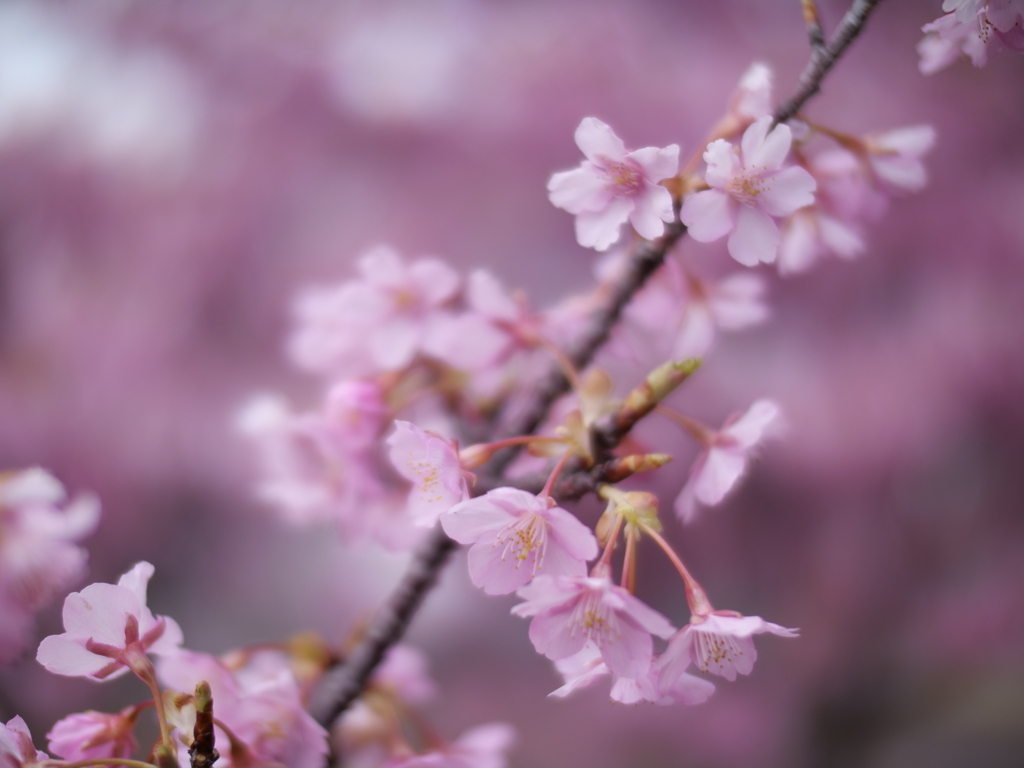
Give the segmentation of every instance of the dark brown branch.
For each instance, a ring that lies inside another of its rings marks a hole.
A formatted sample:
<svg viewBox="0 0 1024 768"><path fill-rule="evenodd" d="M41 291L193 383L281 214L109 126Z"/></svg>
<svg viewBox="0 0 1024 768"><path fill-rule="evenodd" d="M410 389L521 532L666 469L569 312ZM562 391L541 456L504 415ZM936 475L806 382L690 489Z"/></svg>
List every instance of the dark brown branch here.
<svg viewBox="0 0 1024 768"><path fill-rule="evenodd" d="M799 86L795 95L779 106L774 115L775 124L786 122L796 115L807 101L820 90L821 84L827 74L864 27L868 17L881 0L855 0L826 47L812 47L811 57L799 80Z"/></svg>
<svg viewBox="0 0 1024 768"><path fill-rule="evenodd" d="M327 728L355 701L390 648L399 641L456 545L437 527L415 555L409 569L363 640L341 665L325 674L310 705L310 712ZM592 313L587 330L567 351L567 356L579 370L586 368L597 351L606 341L626 305L664 261L667 254L687 231L678 221L667 226L665 234L655 241L638 241L631 255L628 268L621 281L611 287L602 304ZM775 112L775 122L786 122L818 91L825 76L863 27L867 17L880 0L856 0L827 47L812 52L811 60L801 77L798 92ZM533 398L516 418L507 423L495 439L532 433L540 424L557 398L569 390L569 383L557 366L553 366L545 377L535 388ZM590 469L568 467L564 479L554 489L558 499L579 498L595 489L606 471L606 464L600 464ZM514 449L508 449L492 458L489 471L477 486L477 494L502 482L502 475L517 453Z"/></svg>

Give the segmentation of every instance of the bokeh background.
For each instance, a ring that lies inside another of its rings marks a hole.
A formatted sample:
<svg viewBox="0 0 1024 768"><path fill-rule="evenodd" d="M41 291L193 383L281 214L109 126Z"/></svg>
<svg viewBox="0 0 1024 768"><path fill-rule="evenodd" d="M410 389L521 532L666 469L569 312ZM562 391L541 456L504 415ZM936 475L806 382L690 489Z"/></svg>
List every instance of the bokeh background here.
<svg viewBox="0 0 1024 768"><path fill-rule="evenodd" d="M570 218L546 202L546 178L580 161L571 135L582 116L599 116L635 147L679 143L687 155L721 113L738 76L756 59L775 68L777 97L789 94L808 53L797 0L654 0L274 2L267 0L10 2L0 7L0 467L46 466L72 489L98 491L105 517L89 542L91 580L110 581L141 558L157 565L149 605L179 620L190 648L216 653L312 628L337 641L380 603L402 571L405 556L340 545L329 529L290 529L254 499L255 457L232 427L237 407L253 392L275 389L313 406L318 385L290 368L283 353L292 296L305 285L347 279L355 256L383 241L409 255L439 254L461 269L483 264L543 307L590 283L594 256L575 245ZM549 662L533 653L523 621L507 615L514 598L488 598L471 588L458 557L411 629L444 692L426 712L450 736L485 720L509 720L521 733L512 766L788 766L1020 766L1024 743L1024 58L1005 52L980 71L965 62L926 80L916 70L920 26L940 15L939 0L884 3L808 112L820 122L855 133L929 122L939 131L926 191L894 202L856 263L825 262L806 275L780 281L768 268L774 319L757 329L723 338L676 404L713 422L765 395L782 403L790 429L765 451L739 494L686 530L670 523L669 535L719 604L803 630L800 640L761 638L756 670L697 708L610 705L601 685L564 701L545 698L558 682ZM130 679L101 686L46 675L30 652L0 672L0 719L24 715L40 744L53 721L74 710L120 708L144 695ZM640 593L679 623L686 617L675 576L653 551L641 562ZM657 481L667 506L693 451L664 428L678 446L678 467ZM39 617L38 637L60 630L59 604ZM837 22L845 3L821 2L827 25ZM685 244L700 256L723 249Z"/></svg>

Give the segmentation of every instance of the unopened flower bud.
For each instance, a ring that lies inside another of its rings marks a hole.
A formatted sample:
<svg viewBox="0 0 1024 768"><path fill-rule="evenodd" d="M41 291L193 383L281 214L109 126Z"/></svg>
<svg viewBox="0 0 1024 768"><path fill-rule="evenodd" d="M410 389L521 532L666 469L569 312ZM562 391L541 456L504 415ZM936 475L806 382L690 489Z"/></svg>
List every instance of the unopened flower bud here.
<svg viewBox="0 0 1024 768"><path fill-rule="evenodd" d="M700 358L690 358L679 362L670 361L663 364L650 373L645 380L628 395L614 416L615 427L620 430L627 431L642 418L652 411L655 407L687 379L701 365Z"/></svg>
<svg viewBox="0 0 1024 768"><path fill-rule="evenodd" d="M619 482L635 474L649 471L659 468L673 459L671 455L657 453L659 454L642 454L632 455L615 459L608 463L604 472L604 481L611 483Z"/></svg>

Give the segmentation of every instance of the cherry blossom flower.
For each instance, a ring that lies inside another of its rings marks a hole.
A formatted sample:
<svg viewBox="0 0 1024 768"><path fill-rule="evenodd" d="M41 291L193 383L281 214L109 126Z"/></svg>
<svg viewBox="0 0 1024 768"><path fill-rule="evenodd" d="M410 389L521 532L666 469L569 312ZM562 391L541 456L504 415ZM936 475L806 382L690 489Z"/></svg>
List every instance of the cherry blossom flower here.
<svg viewBox="0 0 1024 768"><path fill-rule="evenodd" d="M304 708L298 686L283 655L260 655L257 662L232 670L221 660L206 654L183 650L161 659L158 669L159 678L166 686L191 693L202 679L209 682L215 706L216 716L246 748L250 759L266 764L282 764L291 768L320 768L328 752L327 733ZM252 763L235 762L233 752L225 747L219 750L225 767L246 768ZM230 744L227 735L216 725L214 738L218 744ZM188 744L192 739L191 731L180 734Z"/></svg>
<svg viewBox="0 0 1024 768"><path fill-rule="evenodd" d="M687 225L689 235L699 242L711 242L729 234L728 251L740 263L748 266L774 261L781 236L773 218L785 216L813 202L816 183L806 169L799 167L782 167L791 147L792 133L788 125L780 124L770 130L772 117L766 116L753 123L743 134L740 153L727 141L719 139L708 145L703 157L708 166L705 178L711 188L688 196L683 201L680 219Z"/></svg>
<svg viewBox="0 0 1024 768"><path fill-rule="evenodd" d="M684 270L675 259L668 259L624 310L626 322L616 337L616 351L636 357L653 348L653 355L660 361L667 359L677 360L704 356L711 348L718 330L732 331L739 330L761 323L769 316L769 310L764 300L765 284L760 276L746 272L730 275L717 282L702 280Z"/></svg>
<svg viewBox="0 0 1024 768"><path fill-rule="evenodd" d="M263 466L263 477L257 485L257 495L276 509L290 523L298 525L329 521L337 522L346 541L370 539L390 549L406 550L418 539L403 509L403 499L387 486L376 443L391 415L378 384L356 380L338 382L328 393L323 407L317 411L295 414L285 399L275 395L259 395L246 404L237 418L239 430L254 442Z"/></svg>
<svg viewBox="0 0 1024 768"><path fill-rule="evenodd" d="M598 545L591 531L572 514L554 504L554 500L512 488L497 488L480 497L463 501L441 516L440 522L446 534L462 544L472 544L468 554L469 571L473 583L489 594L508 594L523 586L541 573L552 576L586 576L586 562L598 556Z"/></svg>
<svg viewBox="0 0 1024 768"><path fill-rule="evenodd" d="M444 748L412 756L396 757L386 763L384 768L504 768L507 762L505 753L513 746L516 737L515 730L505 723L491 723L475 727L465 732L453 743Z"/></svg>
<svg viewBox="0 0 1024 768"><path fill-rule="evenodd" d="M769 400L757 400L745 413L732 415L718 432L710 432L703 438L704 449L694 462L688 480L675 502L675 511L682 522L691 522L696 515L698 502L708 506L718 504L735 485L745 471L751 452L778 423L779 407Z"/></svg>
<svg viewBox="0 0 1024 768"><path fill-rule="evenodd" d="M594 643L611 672L621 677L636 678L647 672L650 667L653 650L652 633L662 637L669 637L675 630L667 619L622 588L613 584L607 576L572 577L539 576L516 593L526 601L512 608L512 614L533 617L530 625L529 636L538 652L555 661L571 656L581 651L588 640Z"/></svg>
<svg viewBox="0 0 1024 768"><path fill-rule="evenodd" d="M455 446L435 433L425 431L407 421L396 420L395 431L388 439L391 461L400 474L414 485L409 495L408 508L415 524L422 527L432 527L437 521L439 516L456 504L469 498L467 479L468 472L463 469Z"/></svg>
<svg viewBox="0 0 1024 768"><path fill-rule="evenodd" d="M49 760L50 756L44 752L36 750L33 744L30 732L24 720L19 716L15 716L5 724L0 723L0 768L27 768L43 761Z"/></svg>
<svg viewBox="0 0 1024 768"><path fill-rule="evenodd" d="M627 152L623 143L606 124L596 118L588 117L583 120L575 132L576 143L586 158L579 168L554 174L548 182L549 197L553 205L576 215L575 225L577 240L580 245L603 251L619 240L621 225L629 220L638 234L647 239L654 239L664 234L664 223L673 221L672 197L668 190L657 183L673 176L678 172L678 146L674 144L661 149L651 147Z"/></svg>
<svg viewBox="0 0 1024 768"><path fill-rule="evenodd" d="M731 681L736 679L737 673L747 675L752 671L756 656L752 635L768 632L785 637L797 637L798 630L786 628L754 616L746 617L727 611L692 617L690 623L671 638L668 647L661 658L661 686L673 686L691 662L702 672L719 675Z"/></svg>
<svg viewBox="0 0 1024 768"><path fill-rule="evenodd" d="M63 614L65 633L44 638L39 647L36 659L49 671L59 675L88 677L95 680L111 679L121 675L129 669L143 677L151 667L146 655L150 653L160 655L174 653L182 641L182 633L175 620L163 616L155 617L146 605L146 586L155 568L147 562L140 562L120 578L117 585L97 583L69 595L65 600Z"/></svg>
<svg viewBox="0 0 1024 768"><path fill-rule="evenodd" d="M52 475L39 467L0 476L0 661L8 660L21 651L27 642L34 614L52 601L82 576L87 558L85 551L75 543L93 532L99 520L100 509L98 501L92 494L79 496L68 502L64 487Z"/></svg>
<svg viewBox="0 0 1024 768"><path fill-rule="evenodd" d="M858 226L862 220L877 217L884 209L887 199L869 179L864 163L857 155L845 149L837 149L819 153L807 162L807 168L818 183L814 205L802 208L789 217L784 228L777 261L780 274L794 274L807 270L823 253L831 253L845 259L852 259L861 253L865 246Z"/></svg>
<svg viewBox="0 0 1024 768"><path fill-rule="evenodd" d="M644 700L664 705L676 703L691 705L703 703L715 692L715 686L708 681L686 673L681 674L666 689L662 689L660 682L662 662L657 658L646 673L635 679L614 676L610 694L611 700L626 704L634 704ZM556 667L565 680L565 684L548 695L562 698L577 690L588 686L598 679L611 674L596 645L589 641L580 652L569 657L555 662Z"/></svg>
<svg viewBox="0 0 1024 768"><path fill-rule="evenodd" d="M767 65L755 61L743 74L734 93L730 110L736 116L749 122L755 121L772 114L772 71Z"/></svg>
<svg viewBox="0 0 1024 768"><path fill-rule="evenodd" d="M866 137L864 143L867 149L867 158L876 177L887 189L902 192L917 192L927 184L927 174L921 159L933 146L935 139L935 131L931 126L921 125L901 128Z"/></svg>
<svg viewBox="0 0 1024 768"><path fill-rule="evenodd" d="M91 711L70 715L57 722L47 735L50 752L68 761L93 760L105 758L130 758L136 746L133 730L137 711L133 706L119 713L114 714Z"/></svg>
<svg viewBox="0 0 1024 768"><path fill-rule="evenodd" d="M296 363L306 369L343 378L362 377L406 368L429 340L435 316L458 292L461 281L457 273L439 259L423 259L406 266L394 250L381 246L364 256L357 264L362 277L337 286L312 289L300 297L296 305L297 327L290 341L290 352Z"/></svg>
<svg viewBox="0 0 1024 768"><path fill-rule="evenodd" d="M1004 0L983 6L975 1L961 4L955 13L949 13L926 25L922 29L926 34L916 47L920 56L919 68L922 74L930 75L950 65L962 55L969 57L975 67L984 67L990 54L1004 48L1024 53L1024 6L1017 0Z"/></svg>

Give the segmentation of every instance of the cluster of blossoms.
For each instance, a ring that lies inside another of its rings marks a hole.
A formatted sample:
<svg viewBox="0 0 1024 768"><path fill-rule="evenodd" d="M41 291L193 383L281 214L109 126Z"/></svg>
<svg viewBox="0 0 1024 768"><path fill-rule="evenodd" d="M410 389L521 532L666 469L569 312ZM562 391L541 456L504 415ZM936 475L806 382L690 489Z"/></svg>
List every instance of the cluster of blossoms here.
<svg viewBox="0 0 1024 768"><path fill-rule="evenodd" d="M28 645L35 614L72 586L83 576L87 555L76 543L92 533L99 520L100 508L96 498L90 495L79 496L70 501L61 482L39 467L0 475L0 662L10 661Z"/></svg>
<svg viewBox="0 0 1024 768"><path fill-rule="evenodd" d="M586 117L574 135L585 159L578 168L553 175L547 187L552 204L574 215L578 243L609 254L597 268L599 283L591 293L539 312L484 270L463 277L439 259L406 261L382 246L359 260L359 278L305 293L296 304L297 326L288 346L293 362L323 381L319 408L296 412L280 395L259 395L244 408L238 422L262 455L265 476L257 493L293 523L334 522L347 542L368 539L393 549L410 549L433 528L466 547L470 579L486 594L520 597L511 613L529 619L529 637L536 651L552 661L563 682L551 695L560 698L607 676L612 701L699 705L716 691L709 674L731 681L754 670L756 633L795 637L797 630L717 607L665 537L656 494L617 486L629 477L657 469L673 458L667 453L638 453L629 431L649 415L669 419L699 447L673 505L677 520L689 524L736 489L755 452L781 425L780 407L761 398L714 429L667 403L711 351L718 330L742 330L767 318L764 278L748 270L772 263L784 274L803 271L825 252L849 259L864 249L862 226L881 212L889 196L925 186L923 159L935 136L923 125L858 138L801 118L780 124L772 117L771 71L755 64L743 77L725 115L680 169L679 146L629 151L606 123ZM239 650L219 658L182 648L183 632L173 619L151 613L145 595L154 567L143 561L113 584L92 584L64 601L64 633L43 639L36 658L49 672L101 681L132 673L148 687L152 698L116 713L83 712L60 720L48 734L50 752L69 762L129 761L137 746L133 730L141 712L153 707L161 733L144 767L201 766L320 768L331 751L364 768L501 768L515 735L507 724L482 724L449 743L432 731L414 708L435 693L421 657L412 649L394 646L354 703L328 730L308 713L308 700L327 671L346 660L325 642L306 635L284 644ZM58 509L64 490L38 469L0 480L0 611L29 616L79 575L85 556L73 543L93 528L99 508L89 499ZM561 350L606 315L602 303L636 263L628 249L613 250L627 222L641 239L675 242L683 231L702 244L723 240L729 257L747 269L714 280L697 275L679 254L667 254L626 311L599 363ZM652 541L678 572L689 618L682 627L635 595L642 543ZM959 24L965 14L1006 34L1021 20L1017 1L946 3ZM16 717L0 730L0 757L13 768L52 759L34 748L24 723ZM530 392L548 386L555 364L571 391L540 414L529 416ZM593 530L562 505L593 492L608 505ZM616 398L616 378L640 383Z"/></svg>
<svg viewBox="0 0 1024 768"><path fill-rule="evenodd" d="M663 536L655 495L618 490L614 484L635 473L656 469L672 457L665 454L633 454L600 446L598 433L609 424L634 424L654 411L675 423L700 446L673 507L680 522L694 521L702 508L717 505L738 485L754 452L781 426L780 407L761 398L713 429L664 402L711 351L717 332L751 327L768 317L763 276L747 271L702 279L679 257L668 257L627 308L603 360L630 377L654 369L627 397L615 399L613 377L598 367L578 372L557 345L581 326L630 265L629 249L614 249L627 222L641 239L656 240L677 220L696 242L725 241L727 254L746 268L773 262L784 275L805 270L825 252L852 258L864 249L863 225L882 212L890 195L919 190L927 181L921 159L934 140L930 127L916 127L857 137L801 119L777 125L772 118L771 71L757 63L743 77L726 114L681 169L677 145L629 151L608 125L593 117L582 120L574 137L585 158L578 168L553 175L547 185L551 203L575 215L577 242L608 254L595 270L600 284L589 297L573 297L549 311L532 312L523 296L505 293L496 278L479 270L464 280L443 262L427 258L408 264L383 247L359 261L360 278L301 297L289 350L295 363L325 378L325 405L317 412L294 415L280 398L259 398L246 409L241 422L263 453L267 474L259 493L294 521L337 519L347 537L367 534L390 547L410 546L437 523L448 537L466 546L471 581L490 596L515 593L523 600L512 612L530 619L529 635L537 651L555 662L565 684L552 694L560 697L608 674L614 701L698 704L710 697L715 686L687 670L734 679L753 670L755 633L796 634L780 625L715 607ZM642 538L654 541L677 567L691 617L682 630L632 593ZM547 420L535 431L460 448L460 442L503 429L517 415L517 392L529 391L552 361L560 367L572 390L550 409ZM594 532L557 501L560 478L589 473L608 509ZM528 448L503 472L487 472L496 452ZM613 580L613 554L623 545L620 581ZM486 492L476 491L479 471L488 479ZM395 490L399 476L412 486L406 493ZM668 642L657 654L655 636Z"/></svg>
<svg viewBox="0 0 1024 768"><path fill-rule="evenodd" d="M147 585L155 570L151 564L141 561L114 584L96 583L66 597L63 614L65 633L43 639L36 658L51 673L104 681L132 672L151 690L152 698L114 713L89 711L73 714L57 722L47 735L49 752L64 761L103 764L109 760L130 761L138 746L134 731L141 712L154 708L161 735L149 753L156 767L186 765L202 752L221 766L240 768L283 766L290 768L321 768L329 752L331 735L307 711L307 695L324 671L339 660L325 642L312 635L300 635L288 643L238 650L220 658L182 648L183 632L172 618L154 615L147 606ZM430 698L435 690L421 655L410 647L393 648L360 702L334 727L334 737L348 754L359 755L359 765L395 768L444 764L461 759L469 766L501 766L515 736L510 726L494 723L474 729L448 744L431 731L412 741L407 738L410 707ZM0 727L0 761L11 768L25 768L41 761L61 765L48 753L36 751L25 723L17 717Z"/></svg>
<svg viewBox="0 0 1024 768"><path fill-rule="evenodd" d="M1024 2L1017 0L944 0L942 7L946 14L921 28L927 34L918 45L920 71L924 74L932 74L950 65L962 56L967 56L976 67L984 67L990 54L1006 49L1024 53Z"/></svg>

